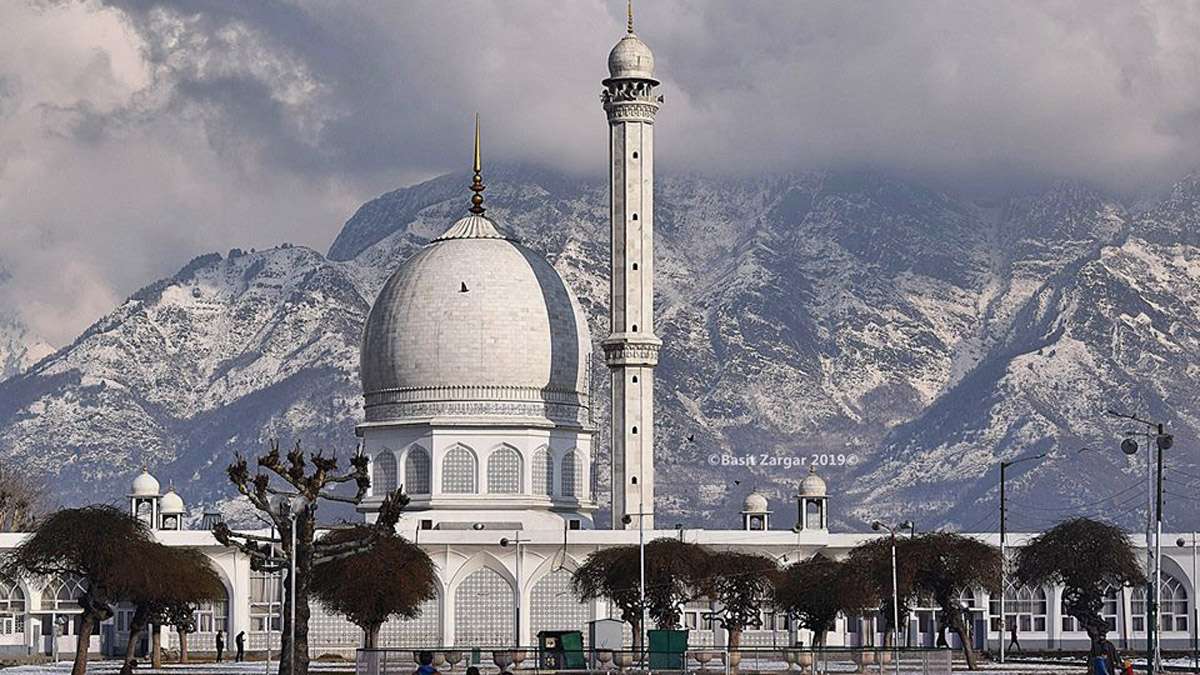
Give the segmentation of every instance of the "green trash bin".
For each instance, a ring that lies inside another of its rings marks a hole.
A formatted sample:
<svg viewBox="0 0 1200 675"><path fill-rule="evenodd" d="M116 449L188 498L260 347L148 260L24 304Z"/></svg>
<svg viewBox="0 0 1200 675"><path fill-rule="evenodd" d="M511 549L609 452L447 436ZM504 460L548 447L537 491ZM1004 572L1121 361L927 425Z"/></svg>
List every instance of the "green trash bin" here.
<svg viewBox="0 0 1200 675"><path fill-rule="evenodd" d="M685 664L685 654L688 643L688 630L671 630L655 629L649 631L649 653L650 669L655 670L666 670L683 671Z"/></svg>

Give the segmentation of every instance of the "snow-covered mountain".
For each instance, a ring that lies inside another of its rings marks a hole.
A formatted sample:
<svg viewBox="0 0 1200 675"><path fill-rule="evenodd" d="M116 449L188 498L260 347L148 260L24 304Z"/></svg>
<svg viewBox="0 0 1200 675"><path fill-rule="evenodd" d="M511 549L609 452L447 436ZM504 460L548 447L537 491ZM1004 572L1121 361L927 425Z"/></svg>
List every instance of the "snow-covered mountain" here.
<svg viewBox="0 0 1200 675"><path fill-rule="evenodd" d="M0 305L0 382L28 368L41 359L55 351L49 344L31 331L20 319L16 313ZM0 286L4 283L6 276L4 270L0 267Z"/></svg>
<svg viewBox="0 0 1200 675"><path fill-rule="evenodd" d="M668 175L656 184L658 327L663 340L657 444L660 521L733 526L744 494L755 487L770 497L780 526L791 520L790 496L814 459L831 487L833 520L845 528L872 516L914 517L920 526L994 527L999 459L1054 450L1049 459L1014 466L1009 487L1012 527L1034 529L1073 509L1134 523L1144 498L1139 461L1115 450L1127 426L1102 414L1111 407L1166 421L1177 439L1168 456L1168 521L1190 527L1200 510L1194 494L1200 409L1193 388L1200 349L1196 302L1200 297L1200 178L1182 180L1162 201L1134 214L1108 196L1076 184L1060 184L1040 195L981 206L880 175L824 173L742 180ZM197 500L213 501L229 493L222 470L235 450L253 451L273 435L351 452L360 406L357 372L358 333L371 299L396 265L458 217L466 207L465 176L447 176L367 202L345 225L326 256L302 247L199 257L174 276L143 289L53 357L0 384L0 457L54 478L63 501L108 500L123 493L128 477L145 463ZM579 295L597 338L606 334L607 200L604 184L523 166L489 171L488 213L527 244L546 253ZM605 404L607 377L596 349L594 402Z"/></svg>

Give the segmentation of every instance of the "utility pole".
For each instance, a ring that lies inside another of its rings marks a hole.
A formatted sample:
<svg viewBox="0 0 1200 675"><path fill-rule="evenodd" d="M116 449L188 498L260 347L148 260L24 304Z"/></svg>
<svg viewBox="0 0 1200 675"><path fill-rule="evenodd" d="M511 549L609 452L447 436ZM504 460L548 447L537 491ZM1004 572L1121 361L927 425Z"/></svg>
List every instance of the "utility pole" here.
<svg viewBox="0 0 1200 675"><path fill-rule="evenodd" d="M1002 664L1005 660L1005 635L1007 619L1005 605L1005 598L1007 590L1007 557L1006 536L1007 532L1006 519L1006 475L1008 467L1020 462L1031 461L1047 457L1048 453L1041 454L1010 460L1001 461L1000 466L1000 532L1001 564L1000 577L1001 581L999 607L1000 616L999 627L999 660Z"/></svg>

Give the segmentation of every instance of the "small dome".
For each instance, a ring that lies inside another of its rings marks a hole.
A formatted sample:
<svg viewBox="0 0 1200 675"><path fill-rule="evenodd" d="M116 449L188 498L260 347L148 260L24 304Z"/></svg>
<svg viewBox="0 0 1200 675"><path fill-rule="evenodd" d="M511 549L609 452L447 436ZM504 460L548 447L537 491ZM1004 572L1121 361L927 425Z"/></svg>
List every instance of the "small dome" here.
<svg viewBox="0 0 1200 675"><path fill-rule="evenodd" d="M159 495L160 491L160 482L144 468L142 473L133 480L131 491L132 496L141 497L155 497Z"/></svg>
<svg viewBox="0 0 1200 675"><path fill-rule="evenodd" d="M610 53L608 60L608 66L611 78L634 78L653 79L654 63L654 57L648 46L633 33L629 33L616 44Z"/></svg>
<svg viewBox="0 0 1200 675"><path fill-rule="evenodd" d="M159 512L163 515L180 515L185 513L185 506L181 497L171 487L161 498Z"/></svg>
<svg viewBox="0 0 1200 675"><path fill-rule="evenodd" d="M757 492L753 492L744 499L743 508L743 513L754 514L768 513L768 501L765 496Z"/></svg>
<svg viewBox="0 0 1200 675"><path fill-rule="evenodd" d="M815 467L810 467L810 473L801 481L799 492L801 497L825 497L827 492L826 482L819 476L815 473Z"/></svg>

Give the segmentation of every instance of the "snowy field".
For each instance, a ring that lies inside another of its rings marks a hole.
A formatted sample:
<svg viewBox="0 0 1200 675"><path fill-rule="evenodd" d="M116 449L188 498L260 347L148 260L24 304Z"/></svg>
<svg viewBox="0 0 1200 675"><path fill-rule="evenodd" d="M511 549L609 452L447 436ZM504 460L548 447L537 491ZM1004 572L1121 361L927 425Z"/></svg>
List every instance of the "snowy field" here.
<svg viewBox="0 0 1200 675"><path fill-rule="evenodd" d="M210 663L182 664L170 664L161 669L139 667L134 672L140 675L268 675L264 661L243 663L225 663L218 665ZM991 673L1029 674L1038 675L1045 673L1078 673L1082 671L1082 665L1056 662L998 664L984 661L979 671ZM0 668L4 675L69 675L71 666L68 661L57 664L27 665ZM310 671L316 673L354 673L353 663L311 662ZM120 669L120 662L114 660L89 663L88 672L98 675L115 675ZM800 673L795 670L787 671L784 663L774 664L763 663L757 672ZM852 663L830 663L829 672L846 673L856 672ZM967 672L964 664L955 663L955 671ZM743 672L755 672L754 667L743 664ZM722 670L692 671L718 675ZM921 673L903 666L902 672ZM273 664L270 673L277 673L277 665ZM866 673L878 673L875 667ZM536 673L535 669L519 672ZM892 670L887 668L884 675L890 674ZM492 667L491 672L498 670ZM454 671L460 673L462 669Z"/></svg>

